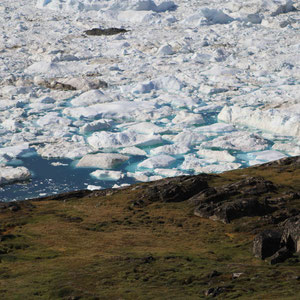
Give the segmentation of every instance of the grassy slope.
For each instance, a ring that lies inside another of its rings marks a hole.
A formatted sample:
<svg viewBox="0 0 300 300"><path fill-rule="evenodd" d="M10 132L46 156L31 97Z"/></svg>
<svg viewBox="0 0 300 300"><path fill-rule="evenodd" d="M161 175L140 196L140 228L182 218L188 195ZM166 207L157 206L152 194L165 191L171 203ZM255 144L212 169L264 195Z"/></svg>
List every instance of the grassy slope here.
<svg viewBox="0 0 300 300"><path fill-rule="evenodd" d="M1 260L0 267L0 299L169 299L205 299L204 291L212 287L222 287L226 290L215 299L299 299L300 291L300 282L296 278L300 273L300 264L296 256L281 264L273 266L252 256L251 247L255 229L259 231L261 226L257 218L244 218L226 225L197 217L192 214L192 208L186 203L154 203L142 208L131 207L130 202L140 197L138 191L131 188L104 196L93 196L65 201L57 200L32 201L23 203L21 210L14 212L7 209L0 211L0 224L3 236L0 245ZM242 178L246 175L261 175L277 184L288 185L296 190L300 191L300 170L289 167L262 167L252 168L225 173L211 180L210 185L216 186ZM208 275L214 270L220 271L222 275L209 279ZM232 279L232 273L243 273L238 279ZM292 206L300 208L299 199Z"/></svg>

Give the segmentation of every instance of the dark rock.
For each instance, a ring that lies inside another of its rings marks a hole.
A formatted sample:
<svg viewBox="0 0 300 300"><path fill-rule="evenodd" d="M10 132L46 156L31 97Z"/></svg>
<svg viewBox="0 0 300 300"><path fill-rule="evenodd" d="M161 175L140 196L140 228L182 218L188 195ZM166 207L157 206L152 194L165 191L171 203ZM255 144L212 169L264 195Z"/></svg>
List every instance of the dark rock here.
<svg viewBox="0 0 300 300"><path fill-rule="evenodd" d="M69 201L75 198L77 199L80 198L86 197L94 192L90 191L91 190L77 190L79 191L75 191L63 193L57 195L47 196L35 199L32 200L38 201L42 201L46 200L49 201L53 200L60 201Z"/></svg>
<svg viewBox="0 0 300 300"><path fill-rule="evenodd" d="M284 261L288 258L292 256L292 252L286 247L282 247L284 248L279 249L276 253L269 258L270 262L271 265L283 262Z"/></svg>
<svg viewBox="0 0 300 300"><path fill-rule="evenodd" d="M56 79L44 80L39 83L39 85L50 89L68 91L81 90L81 89L85 90L96 89L104 89L108 87L108 86L107 82L97 78L89 79L88 80L89 76L85 78L84 77L84 81L81 85L74 77L75 81L70 78L64 78Z"/></svg>
<svg viewBox="0 0 300 300"><path fill-rule="evenodd" d="M270 181L268 181L261 177L249 177L234 183L225 185L218 188L209 188L197 194L188 200L192 205L197 205L201 203L212 203L210 202L216 203L220 202L227 201L234 196L240 195L242 198L246 198L248 196L255 196L259 195L260 196L267 193L273 192L277 190L276 186Z"/></svg>
<svg viewBox="0 0 300 300"><path fill-rule="evenodd" d="M275 230L267 230L262 232L255 237L253 243L253 254L257 257L264 259L269 257L270 263L275 264L282 262L291 257L294 252L300 252L300 215L287 219L284 223L284 225L281 229Z"/></svg>
<svg viewBox="0 0 300 300"><path fill-rule="evenodd" d="M249 177L234 183L227 184L217 188L208 188L195 195L187 201L191 204L197 206L194 212L195 215L202 217L209 218L227 223L230 223L232 220L246 216L261 216L271 211L271 207L268 204L269 195L264 197L266 199L263 203L259 201L256 196L262 197L265 193L267 195L276 191L277 187L272 182L260 177Z"/></svg>
<svg viewBox="0 0 300 300"><path fill-rule="evenodd" d="M10 205L8 209L13 212L16 212L20 210L20 206L18 205L12 205L11 207Z"/></svg>
<svg viewBox="0 0 300 300"><path fill-rule="evenodd" d="M215 288L211 288L205 291L204 293L206 297L215 297L222 293L222 292L226 291L226 288L222 287L217 287Z"/></svg>
<svg viewBox="0 0 300 300"><path fill-rule="evenodd" d="M196 176L183 176L172 178L168 178L153 182L144 189L143 196L144 201L148 201L153 202L157 201L168 202L181 202L187 200L195 194L200 192L208 187L207 180L212 176L204 174Z"/></svg>
<svg viewBox="0 0 300 300"><path fill-rule="evenodd" d="M12 234L3 234L5 235L0 235L0 240L1 242L9 240L17 238L16 237L16 236Z"/></svg>
<svg viewBox="0 0 300 300"><path fill-rule="evenodd" d="M230 223L232 220L240 218L246 216L255 216L265 214L267 210L267 208L264 204L260 204L260 202L256 199L245 199L243 200L239 200L232 202L226 203L215 210L213 215L216 219L221 221L225 223Z"/></svg>
<svg viewBox="0 0 300 300"><path fill-rule="evenodd" d="M52 89L67 91L70 90L76 90L76 88L69 84L67 84L57 81L53 81L49 83L47 82L45 82L45 87Z"/></svg>
<svg viewBox="0 0 300 300"><path fill-rule="evenodd" d="M254 198L238 200L235 201L215 204L214 203L204 204L200 205L195 209L194 214L201 217L211 218L211 219L225 223L229 223L233 220L246 216L259 216L265 214L269 209L267 205L261 204L258 200Z"/></svg>
<svg viewBox="0 0 300 300"><path fill-rule="evenodd" d="M126 33L127 31L126 29L114 28L102 29L98 28L94 28L90 30L86 30L84 33L87 35L92 36L107 36L114 35L122 33Z"/></svg>
<svg viewBox="0 0 300 300"><path fill-rule="evenodd" d="M285 223L282 237L281 242L283 244L292 252L300 252L300 215L296 216L288 219Z"/></svg>
<svg viewBox="0 0 300 300"><path fill-rule="evenodd" d="M143 258L143 263L147 264L155 261L156 260L151 254L148 256Z"/></svg>
<svg viewBox="0 0 300 300"><path fill-rule="evenodd" d="M18 203L14 202L0 202L0 210L5 210L7 209L13 212L16 212L20 210L21 208L21 207Z"/></svg>
<svg viewBox="0 0 300 300"><path fill-rule="evenodd" d="M260 233L254 238L253 243L253 253L255 257L259 258L264 259L273 255L279 250L281 246L282 230L278 229L279 230L266 230Z"/></svg>
<svg viewBox="0 0 300 300"><path fill-rule="evenodd" d="M210 274L209 273L207 277L210 279L221 275L222 273L215 270L213 270Z"/></svg>

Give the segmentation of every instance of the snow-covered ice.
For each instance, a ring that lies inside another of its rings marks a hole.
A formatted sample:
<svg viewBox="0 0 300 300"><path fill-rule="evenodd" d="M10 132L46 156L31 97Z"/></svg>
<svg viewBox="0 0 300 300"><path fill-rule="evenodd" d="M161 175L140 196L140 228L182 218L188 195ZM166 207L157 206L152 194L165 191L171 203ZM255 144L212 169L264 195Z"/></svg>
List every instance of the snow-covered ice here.
<svg viewBox="0 0 300 300"><path fill-rule="evenodd" d="M115 153L99 153L97 154L89 154L82 157L77 164L77 167L90 167L106 169L111 169L125 162L129 159L129 157L121 154Z"/></svg>
<svg viewBox="0 0 300 300"><path fill-rule="evenodd" d="M138 181L154 180L168 176L206 172L220 172L265 162L287 156L300 154L300 3L293 0L230 0L226 1L182 0L34 0L20 1L2 0L0 6L1 27L0 32L0 157L1 169L7 180L0 193L3 200L19 199L16 193L24 198L63 191L84 188L122 186ZM85 33L92 28L121 28L120 34L92 36ZM7 185L31 177L30 183Z"/></svg>
<svg viewBox="0 0 300 300"><path fill-rule="evenodd" d="M31 174L29 170L27 168L23 167L16 167L16 168L8 166L4 166L6 167L0 167L0 186L6 184L15 183L13 182L18 182L30 179L31 178Z"/></svg>

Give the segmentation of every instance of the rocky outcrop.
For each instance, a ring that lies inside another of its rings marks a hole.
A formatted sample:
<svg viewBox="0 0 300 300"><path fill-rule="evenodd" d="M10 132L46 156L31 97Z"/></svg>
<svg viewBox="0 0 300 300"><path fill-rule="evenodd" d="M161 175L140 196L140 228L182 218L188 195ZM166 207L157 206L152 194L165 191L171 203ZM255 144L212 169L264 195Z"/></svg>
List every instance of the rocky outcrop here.
<svg viewBox="0 0 300 300"><path fill-rule="evenodd" d="M196 176L183 176L172 178L168 178L154 182L147 186L142 194L142 198L146 201L154 202L158 201L167 202L180 202L184 201L188 199L194 195L208 188L208 179L212 176L204 174Z"/></svg>
<svg viewBox="0 0 300 300"><path fill-rule="evenodd" d="M114 35L122 33L126 33L127 31L126 29L114 28L101 29L99 28L94 28L90 30L86 30L84 33L87 35L94 36L107 36Z"/></svg>
<svg viewBox="0 0 300 300"><path fill-rule="evenodd" d="M266 230L260 233L254 238L253 245L253 252L254 256L263 259L268 258L271 264L274 264L282 262L293 255L296 252L300 252L300 215L290 218L285 221L283 226L276 228L272 230Z"/></svg>
<svg viewBox="0 0 300 300"><path fill-rule="evenodd" d="M205 203L200 205L195 209L194 214L200 217L207 217L214 220L220 221L224 223L230 223L233 219L238 219L245 216L258 216L266 214L270 208L266 203L261 203L255 198L248 198L250 199L245 199L232 201L228 202L215 204L213 203Z"/></svg>
<svg viewBox="0 0 300 300"><path fill-rule="evenodd" d="M253 255L258 258L263 259L264 259L273 255L277 252L280 247L281 243L282 231L276 230L265 230L257 235L254 239L253 242Z"/></svg>
<svg viewBox="0 0 300 300"><path fill-rule="evenodd" d="M296 252L300 252L300 215L298 215L287 220L285 224L281 242L287 246L291 251Z"/></svg>
<svg viewBox="0 0 300 300"><path fill-rule="evenodd" d="M250 177L234 183L222 186L218 188L208 188L189 199L190 203L197 206L195 209L194 214L201 217L206 217L226 223L230 223L232 220L246 216L260 216L265 214L271 210L266 201L260 202L257 196L261 196L270 193L275 192L277 188L273 183L260 177Z"/></svg>

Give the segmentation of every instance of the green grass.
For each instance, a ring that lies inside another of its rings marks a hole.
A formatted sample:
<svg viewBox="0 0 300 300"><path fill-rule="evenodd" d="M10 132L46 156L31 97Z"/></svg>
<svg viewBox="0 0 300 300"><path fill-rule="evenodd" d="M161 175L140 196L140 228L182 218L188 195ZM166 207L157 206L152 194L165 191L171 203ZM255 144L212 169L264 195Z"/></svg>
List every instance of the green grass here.
<svg viewBox="0 0 300 300"><path fill-rule="evenodd" d="M19 299L176 299L211 299L204 296L204 292L210 288L222 287L223 291L216 299L299 299L300 291L300 281L296 279L300 274L299 257L295 256L284 263L272 266L266 261L261 261L253 257L251 252L252 240L256 232L266 227L259 217L243 218L226 225L197 217L192 214L192 209L186 202L178 203L153 203L141 208L131 207L131 202L140 198L140 192L131 188L105 196L94 196L64 201L47 200L43 201L31 201L33 207L21 203L21 210L16 212L5 210L0 211L0 227L2 234L0 245L0 299L6 300ZM281 192L287 189L300 190L300 171L281 166L280 174L276 168L252 168L225 173L210 180L210 186L218 186L241 179L246 175L254 176L262 176L281 185ZM300 207L299 199L287 204L291 207ZM216 270L222 274L209 279L212 270ZM232 273L242 273L239 278L233 279Z"/></svg>

